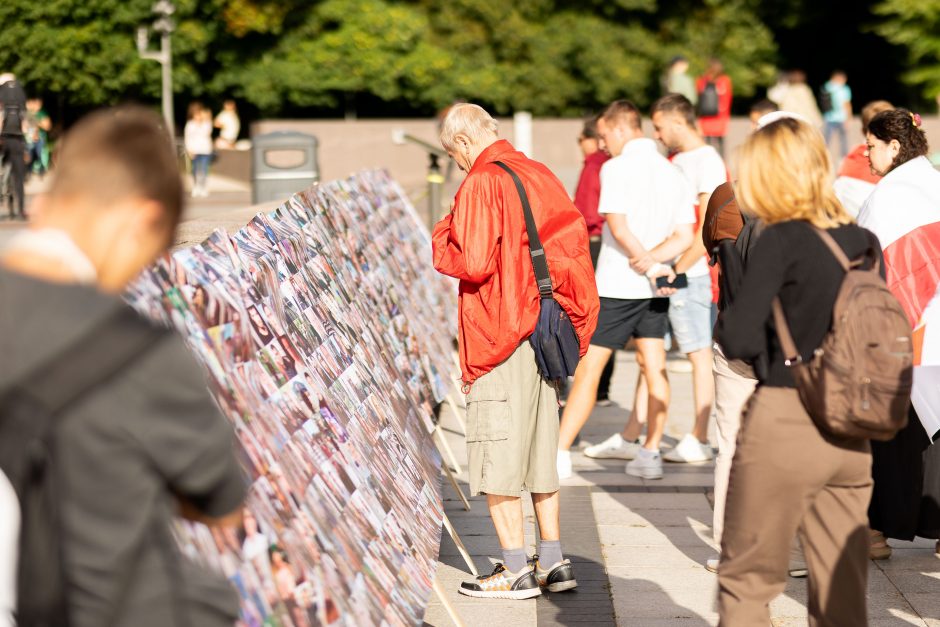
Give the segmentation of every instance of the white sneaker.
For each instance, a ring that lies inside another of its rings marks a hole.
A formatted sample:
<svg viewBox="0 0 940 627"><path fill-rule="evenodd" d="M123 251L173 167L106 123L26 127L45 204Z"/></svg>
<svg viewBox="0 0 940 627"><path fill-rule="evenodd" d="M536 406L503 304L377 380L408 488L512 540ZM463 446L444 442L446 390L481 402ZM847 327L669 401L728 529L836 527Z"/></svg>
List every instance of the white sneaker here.
<svg viewBox="0 0 940 627"><path fill-rule="evenodd" d="M660 479L663 477L662 460L659 450L653 451L644 448L640 448L635 459L627 463L625 469L626 474L647 479Z"/></svg>
<svg viewBox="0 0 940 627"><path fill-rule="evenodd" d="M589 457L597 459L614 459L631 460L635 458L640 447L640 443L625 441L621 435L618 433L611 436L602 442L584 449L584 454Z"/></svg>
<svg viewBox="0 0 940 627"><path fill-rule="evenodd" d="M573 473L572 468L571 455L570 450L563 450L559 449L557 452L556 463L557 472L560 480L571 478Z"/></svg>
<svg viewBox="0 0 940 627"><path fill-rule="evenodd" d="M713 459L714 455L710 445L702 443L695 437L691 434L686 434L673 449L663 455L664 460L669 462L684 463L704 462Z"/></svg>

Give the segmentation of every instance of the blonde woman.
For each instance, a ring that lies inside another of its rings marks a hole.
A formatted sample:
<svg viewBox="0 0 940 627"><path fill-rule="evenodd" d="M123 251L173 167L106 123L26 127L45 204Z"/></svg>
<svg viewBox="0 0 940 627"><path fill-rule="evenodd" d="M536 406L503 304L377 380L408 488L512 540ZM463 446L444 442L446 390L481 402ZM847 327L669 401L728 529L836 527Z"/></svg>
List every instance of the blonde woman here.
<svg viewBox="0 0 940 627"><path fill-rule="evenodd" d="M865 598L868 549L867 507L872 489L869 441L836 441L819 431L801 404L771 322L772 299L779 296L798 349L808 359L830 329L833 305L845 272L813 227L825 229L852 260L869 251L881 255L876 237L856 225L833 194L830 157L819 131L802 121L786 117L766 125L752 135L741 149L737 193L740 204L768 225L751 252L742 285L734 303L724 311L716 335L728 358L750 360L766 350L771 365L749 402L738 439L730 476L719 570L719 600L722 626L769 625L769 604L785 587L791 541L799 533L809 571L809 625L867 625Z"/></svg>

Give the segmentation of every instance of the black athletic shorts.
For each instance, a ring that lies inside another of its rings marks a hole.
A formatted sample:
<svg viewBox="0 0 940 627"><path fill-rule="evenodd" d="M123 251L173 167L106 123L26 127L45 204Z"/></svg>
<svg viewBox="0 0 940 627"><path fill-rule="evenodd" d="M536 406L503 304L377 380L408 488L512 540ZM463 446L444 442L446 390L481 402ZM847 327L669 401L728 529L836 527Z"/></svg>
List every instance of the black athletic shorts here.
<svg viewBox="0 0 940 627"><path fill-rule="evenodd" d="M596 345L616 350L623 348L631 337L640 338L664 338L667 333L669 298L637 299L617 299L601 297L597 327L590 343Z"/></svg>

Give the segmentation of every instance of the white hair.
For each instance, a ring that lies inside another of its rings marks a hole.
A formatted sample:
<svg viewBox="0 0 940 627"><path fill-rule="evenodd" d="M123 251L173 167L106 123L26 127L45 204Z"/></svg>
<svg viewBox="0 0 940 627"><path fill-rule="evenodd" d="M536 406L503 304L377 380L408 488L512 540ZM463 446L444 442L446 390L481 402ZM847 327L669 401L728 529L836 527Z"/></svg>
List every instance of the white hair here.
<svg viewBox="0 0 940 627"><path fill-rule="evenodd" d="M478 105L467 103L460 103L452 106L448 112L441 126L440 139L442 147L449 152L455 150L455 139L458 134L466 135L474 143L483 143L490 139L496 139L498 132L498 123L488 112Z"/></svg>

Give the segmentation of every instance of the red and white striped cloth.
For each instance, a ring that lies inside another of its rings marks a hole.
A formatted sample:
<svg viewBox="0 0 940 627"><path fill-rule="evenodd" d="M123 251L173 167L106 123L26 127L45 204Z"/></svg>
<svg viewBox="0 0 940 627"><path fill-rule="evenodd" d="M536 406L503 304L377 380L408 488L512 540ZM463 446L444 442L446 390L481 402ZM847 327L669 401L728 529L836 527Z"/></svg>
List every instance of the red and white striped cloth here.
<svg viewBox="0 0 940 627"><path fill-rule="evenodd" d="M884 252L888 287L900 302L911 322L914 338L915 366L912 402L928 434L932 436L940 432L940 174L925 157L919 157L900 166L886 175L859 211L858 223L878 235Z"/></svg>

